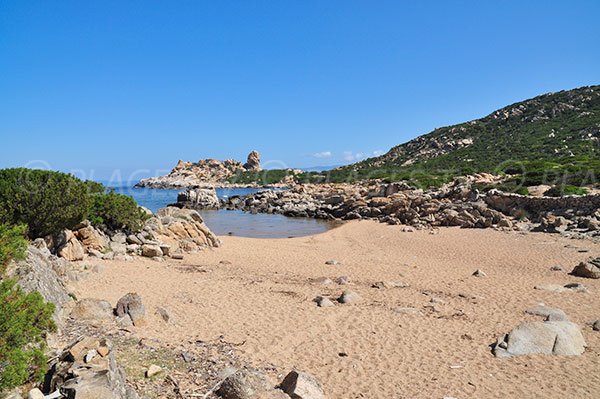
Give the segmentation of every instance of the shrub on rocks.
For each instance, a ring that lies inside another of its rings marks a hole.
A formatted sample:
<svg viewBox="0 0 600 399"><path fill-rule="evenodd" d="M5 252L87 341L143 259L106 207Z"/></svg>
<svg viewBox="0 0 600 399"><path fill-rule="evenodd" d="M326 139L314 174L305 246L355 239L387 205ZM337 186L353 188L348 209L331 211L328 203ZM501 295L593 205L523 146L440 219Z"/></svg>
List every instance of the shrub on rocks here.
<svg viewBox="0 0 600 399"><path fill-rule="evenodd" d="M149 217L137 204L131 197L113 192L106 193L97 193L92 196L88 216L93 225L103 225L110 231L121 230L135 233L141 231L144 223Z"/></svg>
<svg viewBox="0 0 600 399"><path fill-rule="evenodd" d="M5 280L0 282L0 393L4 391L23 384L32 379L41 379L46 370L46 359L44 353L45 345L44 336L47 332L55 330L55 325L52 319L54 308L52 304L45 303L41 295L37 292L25 294L16 284L13 280Z"/></svg>
<svg viewBox="0 0 600 399"><path fill-rule="evenodd" d="M4 272L6 267L11 260L20 260L24 258L27 246L27 242L24 236L26 229L25 225L14 226L0 225L0 277Z"/></svg>

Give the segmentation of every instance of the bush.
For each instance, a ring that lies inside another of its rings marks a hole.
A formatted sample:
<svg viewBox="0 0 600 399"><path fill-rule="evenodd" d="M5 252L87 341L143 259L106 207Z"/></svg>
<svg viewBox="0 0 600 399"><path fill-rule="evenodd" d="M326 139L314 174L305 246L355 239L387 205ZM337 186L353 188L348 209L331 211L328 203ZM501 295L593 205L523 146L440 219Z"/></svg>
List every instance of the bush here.
<svg viewBox="0 0 600 399"><path fill-rule="evenodd" d="M556 186L550 189L544 193L545 196L558 197L568 195L587 195L587 190L582 187L578 187L570 185L566 185L564 186Z"/></svg>
<svg viewBox="0 0 600 399"><path fill-rule="evenodd" d="M70 229L85 218L90 203L89 188L87 184L71 175L58 172L20 168L0 170L0 224L26 224L28 228L28 233L31 238L41 237L59 232L64 229Z"/></svg>
<svg viewBox="0 0 600 399"><path fill-rule="evenodd" d="M139 232L148 216L137 204L131 197L112 192L97 194L92 195L91 204L88 213L88 218L93 225L102 225L111 230L125 230L129 232Z"/></svg>
<svg viewBox="0 0 600 399"><path fill-rule="evenodd" d="M4 272L6 267L11 260L20 260L24 258L27 246L27 242L24 236L26 231L26 226L22 225L14 226L0 225L0 278Z"/></svg>
<svg viewBox="0 0 600 399"><path fill-rule="evenodd" d="M33 379L40 380L46 371L46 359L44 353L45 345L44 336L46 332L56 330L52 317L54 310L54 305L45 303L41 295L37 292L26 294L11 280L0 281L0 392L19 386Z"/></svg>

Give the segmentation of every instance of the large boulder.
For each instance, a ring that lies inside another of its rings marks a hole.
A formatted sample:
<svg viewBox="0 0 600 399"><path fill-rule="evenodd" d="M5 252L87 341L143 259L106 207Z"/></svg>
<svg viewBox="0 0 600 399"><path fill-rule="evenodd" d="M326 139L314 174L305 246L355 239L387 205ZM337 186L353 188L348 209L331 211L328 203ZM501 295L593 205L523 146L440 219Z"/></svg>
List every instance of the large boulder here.
<svg viewBox="0 0 600 399"><path fill-rule="evenodd" d="M115 314L119 317L129 316L134 325L138 326L145 324L145 308L142 302L142 298L136 293L128 293L119 300L116 306Z"/></svg>
<svg viewBox="0 0 600 399"><path fill-rule="evenodd" d="M94 228L88 221L84 221L79 229L75 230L74 234L88 252L91 250L104 251L108 245L109 241L105 235L99 231Z"/></svg>
<svg viewBox="0 0 600 399"><path fill-rule="evenodd" d="M207 247L219 247L221 243L217 236L212 232L204 222L201 216L196 210L190 209L181 209L177 207L167 207L159 210L146 223L144 231L147 235L152 236L154 240L170 246L170 253L185 252L194 252Z"/></svg>
<svg viewBox="0 0 600 399"><path fill-rule="evenodd" d="M579 328L575 323L568 321L529 321L521 324L514 329L509 333L500 338L495 345L493 351L494 355L500 357L506 357L535 354L573 356L580 355L584 352L586 345L585 341Z"/></svg>
<svg viewBox="0 0 600 399"><path fill-rule="evenodd" d="M225 399L255 399L260 395L272 389L265 375L256 370L250 369L242 369L228 376L222 383L216 393L221 397Z"/></svg>
<svg viewBox="0 0 600 399"><path fill-rule="evenodd" d="M177 194L177 203L184 206L196 209L217 209L221 204L214 188L191 188Z"/></svg>
<svg viewBox="0 0 600 399"><path fill-rule="evenodd" d="M55 304L55 319L59 321L67 306L72 300L60 276L66 272L66 261L50 254L48 250L44 247L40 248L31 245L27 248L26 257L24 260L12 263L8 268L6 274L10 278L15 278L24 291L29 292L39 292L46 301Z"/></svg>
<svg viewBox="0 0 600 399"><path fill-rule="evenodd" d="M142 256L147 257L158 257L163 256L163 251L162 251L160 246L158 245L149 244L145 244L143 245L142 246Z"/></svg>
<svg viewBox="0 0 600 399"><path fill-rule="evenodd" d="M57 239L57 254L61 257L69 261L75 261L82 260L85 255L85 250L82 244L78 240L73 232L69 230L63 230L59 235Z"/></svg>
<svg viewBox="0 0 600 399"><path fill-rule="evenodd" d="M73 308L70 315L73 319L79 320L94 321L109 320L113 318L113 310L112 306L108 301L90 298L86 298L78 301Z"/></svg>
<svg viewBox="0 0 600 399"><path fill-rule="evenodd" d="M260 161L260 155L257 151L253 150L249 154L247 158L247 162L243 165L244 169L251 171L259 171L261 170Z"/></svg>
<svg viewBox="0 0 600 399"><path fill-rule="evenodd" d="M280 385L281 389L292 398L297 399L324 399L325 395L322 387L319 381L315 377L308 373L296 370L293 370L286 376Z"/></svg>
<svg viewBox="0 0 600 399"><path fill-rule="evenodd" d="M587 262L582 262L573 269L572 274L576 276L594 279L600 279L600 256Z"/></svg>

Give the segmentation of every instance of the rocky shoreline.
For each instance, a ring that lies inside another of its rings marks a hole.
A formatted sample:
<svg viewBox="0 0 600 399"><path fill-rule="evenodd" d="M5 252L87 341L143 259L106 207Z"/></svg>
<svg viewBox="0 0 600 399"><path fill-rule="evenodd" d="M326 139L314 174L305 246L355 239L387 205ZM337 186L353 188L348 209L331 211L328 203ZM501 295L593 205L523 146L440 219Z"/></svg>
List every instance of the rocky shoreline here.
<svg viewBox="0 0 600 399"><path fill-rule="evenodd" d="M291 217L304 217L333 220L373 220L394 225L407 225L406 229L429 229L444 226L459 226L465 228L487 228L510 229L525 231L543 231L577 237L600 239L600 195L564 197L531 197L505 193L495 190L482 194L473 186L478 183L488 182L494 178L488 175L477 175L455 181L438 189L425 191L414 189L403 183L388 183L297 185L288 190L274 191L264 191L244 196L233 196L221 201L217 206L213 189L189 189L179 195L177 207L203 209L208 203L212 209L241 210L246 212L280 214Z"/></svg>

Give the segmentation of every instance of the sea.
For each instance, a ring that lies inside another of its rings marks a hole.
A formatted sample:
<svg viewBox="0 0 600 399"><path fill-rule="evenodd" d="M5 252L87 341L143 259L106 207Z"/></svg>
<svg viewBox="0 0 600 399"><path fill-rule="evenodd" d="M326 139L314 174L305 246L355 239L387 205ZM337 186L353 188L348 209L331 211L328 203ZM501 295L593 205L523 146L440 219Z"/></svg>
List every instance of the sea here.
<svg viewBox="0 0 600 399"><path fill-rule="evenodd" d="M336 224L329 221L307 218L294 218L276 214L249 213L238 210L198 210L205 222L216 235L227 235L258 238L286 238L306 236L322 233L336 226ZM131 196L138 204L147 208L154 212L170 204L176 203L177 195L182 189L164 189L144 188L120 186L121 187L110 187L117 193ZM242 188L221 188L216 190L218 197L224 199L232 196L252 194L266 189Z"/></svg>

